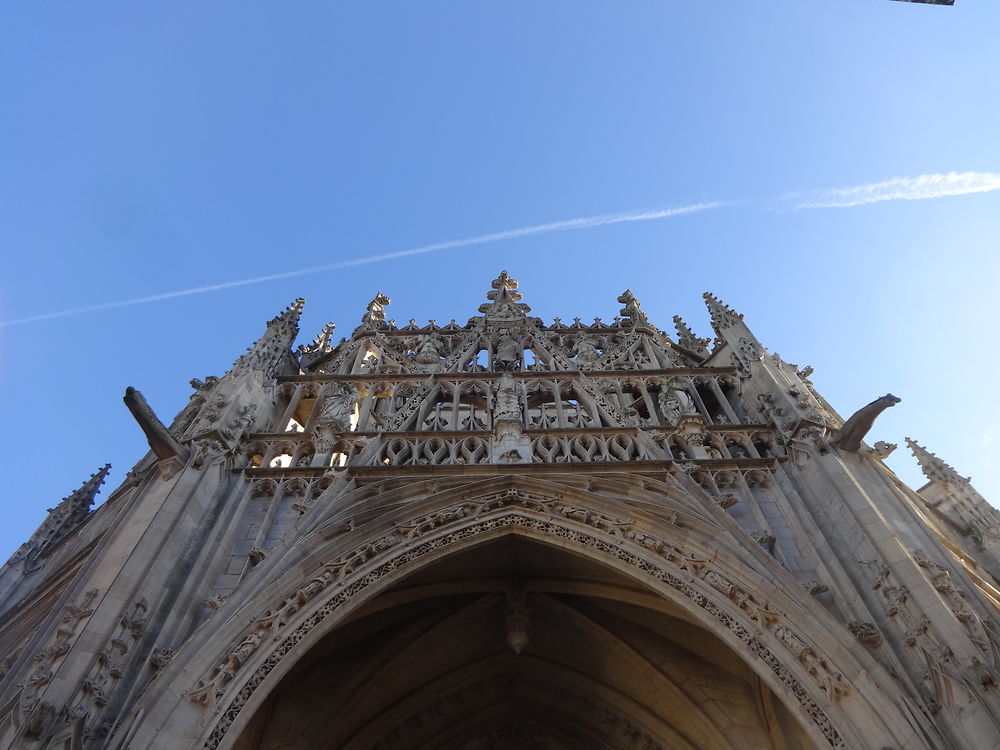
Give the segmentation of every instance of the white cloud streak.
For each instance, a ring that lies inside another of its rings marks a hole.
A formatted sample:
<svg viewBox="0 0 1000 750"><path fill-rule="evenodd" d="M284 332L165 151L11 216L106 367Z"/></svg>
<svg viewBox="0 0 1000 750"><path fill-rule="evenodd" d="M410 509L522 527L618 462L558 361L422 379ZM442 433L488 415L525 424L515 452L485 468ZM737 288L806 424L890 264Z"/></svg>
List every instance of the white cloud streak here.
<svg viewBox="0 0 1000 750"><path fill-rule="evenodd" d="M928 174L910 178L891 178L884 181L845 188L831 189L785 195L782 199L791 202L791 209L850 207L892 200L921 200L991 191L1000 189L1000 173L978 172L952 172L945 174Z"/></svg>
<svg viewBox="0 0 1000 750"><path fill-rule="evenodd" d="M332 271L444 250L485 244L545 233L585 229L619 223L651 221L718 208L727 204L719 202L707 202L674 208L599 215L548 223L438 243L272 274L185 289L18 318L0 322L0 328L73 316L110 309L133 306L307 275Z"/></svg>
<svg viewBox="0 0 1000 750"><path fill-rule="evenodd" d="M734 205L730 202L705 202L675 208L600 215L541 224L336 262L328 264L156 294L0 321L0 328L69 317L103 310L127 307L307 275L321 273L450 249L486 244L546 233L584 229L620 223L657 220ZM851 187L792 193L777 198L786 206L777 210L790 210L851 207L892 200L920 200L1000 190L1000 173L980 172L952 172L945 174L929 174L906 178L895 178Z"/></svg>

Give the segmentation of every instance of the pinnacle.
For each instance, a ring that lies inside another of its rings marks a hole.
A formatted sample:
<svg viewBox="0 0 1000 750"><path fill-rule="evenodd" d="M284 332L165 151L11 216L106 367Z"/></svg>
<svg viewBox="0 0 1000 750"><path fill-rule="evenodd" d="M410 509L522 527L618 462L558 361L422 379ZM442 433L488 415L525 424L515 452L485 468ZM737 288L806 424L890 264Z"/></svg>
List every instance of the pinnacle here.
<svg viewBox="0 0 1000 750"><path fill-rule="evenodd" d="M713 327L718 331L721 329L731 327L743 320L743 315L736 312L713 294L706 291L703 295L706 305L710 314Z"/></svg>
<svg viewBox="0 0 1000 750"><path fill-rule="evenodd" d="M673 320L678 336L678 341L679 345L697 354L707 356L708 351L707 348L710 343L710 339L698 337L679 315L674 315Z"/></svg>
<svg viewBox="0 0 1000 750"><path fill-rule="evenodd" d="M93 474L76 490L61 500L60 504L64 503L74 505L80 510L86 511L93 503L100 488L105 481L110 471L111 466L109 462Z"/></svg>
<svg viewBox="0 0 1000 750"><path fill-rule="evenodd" d="M110 471L111 467L111 463L107 463L85 481L77 493L85 490L90 491L91 489L96 493L97 489L104 483Z"/></svg>
<svg viewBox="0 0 1000 750"><path fill-rule="evenodd" d="M518 290L518 281L510 277L507 271L503 270L496 279L491 282L491 289L486 296L490 302L480 305L479 312L498 318L514 318L523 317L531 310L527 304L521 302L522 295Z"/></svg>
<svg viewBox="0 0 1000 750"><path fill-rule="evenodd" d="M703 297L710 311L713 312L716 310L727 312L742 319L742 314L737 313L714 294L707 291L703 293Z"/></svg>
<svg viewBox="0 0 1000 750"><path fill-rule="evenodd" d="M391 303L391 299L378 290L376 294L366 307L366 311L361 320L361 325L370 328L377 328L385 326L386 317L384 308Z"/></svg>
<svg viewBox="0 0 1000 750"><path fill-rule="evenodd" d="M680 315L673 315L673 321L679 338L694 338L694 331L687 325Z"/></svg>
<svg viewBox="0 0 1000 750"><path fill-rule="evenodd" d="M924 475L930 480L938 480L955 484L968 483L968 478L963 477L950 465L907 436L905 442L918 462Z"/></svg>
<svg viewBox="0 0 1000 750"><path fill-rule="evenodd" d="M325 324L321 331L314 340L313 344L317 347L326 346L329 342L337 325L331 321Z"/></svg>
<svg viewBox="0 0 1000 750"><path fill-rule="evenodd" d="M501 287L509 289L516 289L518 286L518 281L511 278L506 270L502 270L497 278L491 282L492 289L500 289Z"/></svg>
<svg viewBox="0 0 1000 750"><path fill-rule="evenodd" d="M333 321L326 323L321 330L309 345L304 345L299 347L300 351L308 354L328 351L330 346L336 326Z"/></svg>
<svg viewBox="0 0 1000 750"><path fill-rule="evenodd" d="M297 298L274 318L268 324L268 326L281 323L297 327L306 301L303 297Z"/></svg>

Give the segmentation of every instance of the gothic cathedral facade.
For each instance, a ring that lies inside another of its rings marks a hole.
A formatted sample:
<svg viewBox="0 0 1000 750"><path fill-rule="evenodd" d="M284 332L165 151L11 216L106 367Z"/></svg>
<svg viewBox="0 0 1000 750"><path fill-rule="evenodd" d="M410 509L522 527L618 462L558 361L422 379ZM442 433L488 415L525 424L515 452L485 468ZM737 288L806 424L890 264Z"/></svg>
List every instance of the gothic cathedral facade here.
<svg viewBox="0 0 1000 750"><path fill-rule="evenodd" d="M270 321L263 335L224 376L195 382L190 402L169 425L161 422L139 392L129 387L124 399L152 448L100 507L91 508L108 466L60 503L0 571L0 747L39 750L216 750L498 750L518 748L605 750L1000 748L1000 517L964 477L910 440L929 483L915 492L881 463L895 445L863 442L877 415L899 399L887 394L843 420L798 368L767 352L738 313L706 293L715 339L699 338L677 317L675 337L653 326L630 291L614 321L542 323L504 271L469 322L401 326L385 317L390 299L379 293L350 337L335 342L330 323L311 344L294 348L302 299Z"/></svg>

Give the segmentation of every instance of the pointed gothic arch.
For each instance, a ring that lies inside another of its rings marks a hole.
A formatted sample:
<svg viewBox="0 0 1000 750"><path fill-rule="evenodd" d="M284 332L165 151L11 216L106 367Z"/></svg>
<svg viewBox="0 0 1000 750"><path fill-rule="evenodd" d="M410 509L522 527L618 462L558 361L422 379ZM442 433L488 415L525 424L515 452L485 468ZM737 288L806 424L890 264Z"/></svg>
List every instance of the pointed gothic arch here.
<svg viewBox="0 0 1000 750"><path fill-rule="evenodd" d="M151 704L140 731L159 726L161 731L145 738L150 747L182 746L166 727L197 726L197 732L185 738L190 747L229 748L283 680L310 651L364 607L433 564L503 538L520 538L588 561L632 583L616 596L636 596L632 588L647 592L644 604L655 609L656 600L682 613L739 657L788 711L816 747L863 747L857 727L863 727L869 740L877 731L888 745L925 746L915 718L880 692L879 682L890 680L884 669L852 648L848 635L825 631L812 603L787 592L779 565L765 571L774 581L726 547L719 529L689 510L679 513L683 489L656 492L659 509L641 508L646 490L627 477L613 475L586 483L596 489L514 475L454 484L434 493L435 482L401 483L378 494L383 506L396 509L373 526L347 531L340 515L312 530L308 556L294 561L268 560L267 583L221 609L176 657L148 697L154 704L170 695L175 702L169 710ZM197 683L190 666L208 663L219 665ZM616 492L633 496L631 506L613 497Z"/></svg>

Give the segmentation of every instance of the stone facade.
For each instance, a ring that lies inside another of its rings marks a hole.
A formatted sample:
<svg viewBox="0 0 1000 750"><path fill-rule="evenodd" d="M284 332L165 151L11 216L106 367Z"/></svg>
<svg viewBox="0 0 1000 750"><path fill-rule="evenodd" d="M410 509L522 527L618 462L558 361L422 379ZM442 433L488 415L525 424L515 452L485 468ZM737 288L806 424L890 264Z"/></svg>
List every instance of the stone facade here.
<svg viewBox="0 0 1000 750"><path fill-rule="evenodd" d="M738 313L706 293L715 340L699 337L678 317L673 338L654 326L628 290L614 321L541 322L504 271L468 323L398 324L385 316L389 298L379 292L349 338L335 342L332 323L310 344L293 349L303 300L280 313L226 375L195 382L190 403L166 426L134 388L124 398L152 448L95 512L90 509L109 466L52 509L41 527L0 570L0 747L80 749L507 748L1000 748L1000 530L997 513L952 467L908 440L929 481L919 492L906 486L881 462L896 446L862 441L877 416L899 400L886 394L844 421L811 385L809 373L766 351Z"/></svg>

